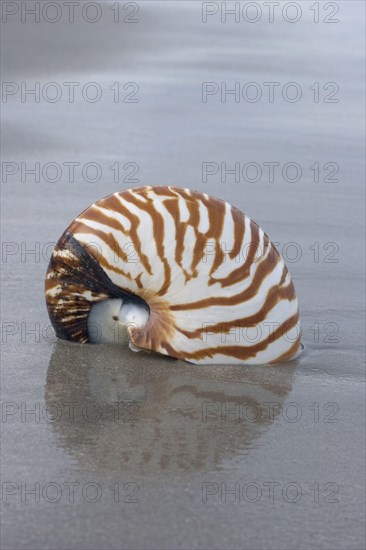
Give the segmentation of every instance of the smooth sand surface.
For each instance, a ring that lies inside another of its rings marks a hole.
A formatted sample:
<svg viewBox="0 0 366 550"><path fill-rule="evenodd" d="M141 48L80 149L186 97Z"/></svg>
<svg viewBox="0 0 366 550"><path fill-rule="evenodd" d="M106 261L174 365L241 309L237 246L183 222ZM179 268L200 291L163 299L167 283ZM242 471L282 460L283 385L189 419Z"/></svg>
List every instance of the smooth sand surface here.
<svg viewBox="0 0 366 550"><path fill-rule="evenodd" d="M16 95L3 104L3 161L18 163L19 172L2 183L3 282L2 415L2 547L8 549L226 548L267 549L360 549L364 547L364 301L363 38L363 2L340 2L339 24L313 23L305 1L300 22L221 23L217 16L202 24L200 2L140 2L139 24L112 24L110 10L94 26L84 21L34 24L3 23L3 80L20 83L98 82L104 91L100 101L92 104L77 97L74 103L21 100ZM44 277L51 248L71 220L93 201L118 190L142 184L188 186L229 200L261 225L285 256L298 293L301 309L304 352L295 362L276 367L196 366L146 353L136 353L113 346L86 346L56 341L50 329L43 293ZM297 82L304 92L300 101L222 102L215 97L201 103L202 81L232 84L236 82ZM293 184L278 176L272 184L264 177L256 183L220 179L220 173L202 180L202 162L229 163L297 162L302 168L301 180ZM93 183L84 179L79 166L71 183L65 165L59 182L21 178L21 164L63 162L98 163L102 170L101 180ZM339 84L338 103L313 102L310 87L314 82ZM112 83L138 82L138 103L113 102ZM310 166L337 162L339 182L315 181ZM125 163L138 163L137 183L122 181L131 170ZM121 163L120 183L115 183L110 165Z"/></svg>

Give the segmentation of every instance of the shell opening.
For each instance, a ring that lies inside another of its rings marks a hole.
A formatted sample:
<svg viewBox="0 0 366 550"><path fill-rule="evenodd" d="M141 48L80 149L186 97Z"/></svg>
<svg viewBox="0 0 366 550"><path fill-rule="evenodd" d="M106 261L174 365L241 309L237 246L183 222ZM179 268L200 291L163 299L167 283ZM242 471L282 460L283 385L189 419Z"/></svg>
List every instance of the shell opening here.
<svg viewBox="0 0 366 550"><path fill-rule="evenodd" d="M106 343L124 345L130 345L130 336L132 332L143 328L148 322L150 316L148 306L145 306L141 300L138 303L131 295L131 299L123 299L119 298L103 300L92 305L87 321L89 341L93 343Z"/></svg>

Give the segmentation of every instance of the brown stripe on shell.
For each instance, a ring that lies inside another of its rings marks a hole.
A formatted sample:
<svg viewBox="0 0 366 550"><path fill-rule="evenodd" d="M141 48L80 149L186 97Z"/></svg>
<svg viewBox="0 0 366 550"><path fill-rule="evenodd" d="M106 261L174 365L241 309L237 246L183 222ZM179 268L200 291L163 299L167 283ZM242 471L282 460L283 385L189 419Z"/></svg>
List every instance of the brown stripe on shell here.
<svg viewBox="0 0 366 550"><path fill-rule="evenodd" d="M210 270L209 276L210 278L208 282L209 285L216 281L212 278L212 273L221 265L224 259L224 255L220 241L222 235L226 212L226 207L224 202L215 200L213 204L211 200L206 198L202 194L201 199L207 210L208 214L209 228L205 235L205 247L209 239L215 240L215 255L213 263Z"/></svg>
<svg viewBox="0 0 366 550"><path fill-rule="evenodd" d="M74 234L88 234L92 233L99 237L121 261L127 263L129 258L119 245L112 233L106 233L101 230L95 228L91 228L80 220L76 220L70 227L70 231ZM130 280L132 280L130 273L126 272L118 267L113 265L108 262L107 258L97 252L92 244L95 243L85 243L84 241L83 245L95 259L98 262L106 269L114 272L125 277Z"/></svg>
<svg viewBox="0 0 366 550"><path fill-rule="evenodd" d="M243 214L235 207L231 206L231 210L232 218L234 226L234 242L233 247L229 254L230 259L234 259L240 252L244 240L245 230L245 224L243 220Z"/></svg>
<svg viewBox="0 0 366 550"><path fill-rule="evenodd" d="M140 188L133 191L135 193L143 196L146 191L146 190L150 190L157 196L161 196L172 197L176 198L178 196L177 189L172 190L170 187L166 186L157 186L159 187L144 188Z"/></svg>
<svg viewBox="0 0 366 550"><path fill-rule="evenodd" d="M294 357L296 355L300 348L301 344L301 338L300 334L299 334L296 340L288 350L281 355L279 356L275 359L269 362L269 364L276 364L282 362L288 361Z"/></svg>
<svg viewBox="0 0 366 550"><path fill-rule="evenodd" d="M255 314L245 317L238 318L228 322L219 322L216 324L209 326L209 333L227 333L234 328L247 328L255 326L264 321L271 310L282 300L293 301L296 297L295 290L292 281L289 283L286 287L281 287L281 284L272 286L267 293L263 306ZM190 338L200 338L205 331L207 330L206 327L200 327L193 331L186 331L176 325L176 329L187 337Z"/></svg>
<svg viewBox="0 0 366 550"><path fill-rule="evenodd" d="M225 219L226 211L225 203L213 197L208 198L202 193L192 191L189 193L184 190L179 189L178 192L185 200L189 211L191 215L188 222L195 230L196 240L193 252L192 272L197 276L197 267L204 257L207 243L211 238L215 243L215 255L213 263L210 270L210 277L215 270L220 266L224 259L224 256L220 242L220 238L222 234ZM200 217L198 200L206 207L208 216L208 230L204 233L199 232L198 228L200 221ZM211 284L210 279L207 284Z"/></svg>
<svg viewBox="0 0 366 550"><path fill-rule="evenodd" d="M170 308L172 311L185 310L190 310L220 305L236 305L252 298L256 295L265 278L271 273L280 260L280 256L276 256L273 262L273 264L269 265L265 258L260 261L252 282L249 287L240 293L230 296L220 296L207 298L188 303L171 305Z"/></svg>
<svg viewBox="0 0 366 550"><path fill-rule="evenodd" d="M184 245L184 239L186 234L186 230L188 226L188 222L182 222L180 218L180 214L177 197L173 199L167 199L163 201L164 206L171 216L173 220L175 225L176 231L175 261L179 267L180 267L184 274L186 283L191 277L182 264L183 259Z"/></svg>
<svg viewBox="0 0 366 550"><path fill-rule="evenodd" d="M256 256L259 248L260 239L259 228L257 224L251 220L250 223L251 235L250 244L244 264L233 270L230 274L223 278L212 278L213 283L219 282L223 288L224 287L230 286L246 279L249 275L251 266L258 261L260 257L265 255L268 247L270 244L268 237L264 233L263 247L263 251L259 257Z"/></svg>
<svg viewBox="0 0 366 550"><path fill-rule="evenodd" d="M101 208L97 208L94 204L89 209L80 216L80 218L103 224L106 226L121 232L126 235L128 233L119 220L117 220L111 216L108 216Z"/></svg>
<svg viewBox="0 0 366 550"><path fill-rule="evenodd" d="M193 360L202 360L208 358L212 358L218 354L239 359L244 361L248 361L255 358L258 353L266 350L269 345L280 338L294 326L299 322L299 315L298 312L283 323L266 338L260 342L250 346L231 345L211 347L198 350L194 352L180 352L174 349L174 347L167 342L162 342L161 344L168 354L179 359L183 359L188 361Z"/></svg>
<svg viewBox="0 0 366 550"><path fill-rule="evenodd" d="M201 233L199 233L198 228L200 221L199 203L196 201L191 192L188 192L184 189L176 189L177 193L184 199L189 213L189 218L186 223L193 228L195 235L195 240L194 247L192 252L191 271L191 277L195 278L198 276L197 267L199 263L202 259L203 253L203 244L204 240Z"/></svg>
<svg viewBox="0 0 366 550"><path fill-rule="evenodd" d="M152 275L152 268L148 258L142 251L142 245L138 233L138 228L140 225L140 220L138 216L134 214L114 195L110 195L110 196L100 201L101 206L112 211L116 211L119 212L129 220L131 225L127 234L131 241L138 256L144 268L145 268L149 275ZM119 193L118 195L125 199L125 193Z"/></svg>
<svg viewBox="0 0 366 550"><path fill-rule="evenodd" d="M159 296L165 295L171 283L171 268L165 254L164 242L165 230L165 225L163 217L160 212L155 209L153 200L147 197L146 201L140 201L132 192L125 192L123 198L127 201L133 204L150 215L153 223L153 237L159 257L164 267L164 281L158 293Z"/></svg>

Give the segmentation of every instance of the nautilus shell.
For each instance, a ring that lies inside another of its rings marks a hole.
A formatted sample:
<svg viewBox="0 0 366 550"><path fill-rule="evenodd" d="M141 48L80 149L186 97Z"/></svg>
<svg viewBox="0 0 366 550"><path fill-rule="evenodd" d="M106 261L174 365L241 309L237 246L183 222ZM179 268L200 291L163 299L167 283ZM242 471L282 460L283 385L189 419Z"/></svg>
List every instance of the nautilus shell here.
<svg viewBox="0 0 366 550"><path fill-rule="evenodd" d="M145 349L198 364L223 363L269 364L290 360L298 354L300 347L299 311L295 290L289 273L279 253L259 226L235 207L214 197L188 189L164 186L136 188L113 194L93 204L79 215L64 232L53 251L46 277L46 301L51 321L59 338L80 342L128 342L133 350Z"/></svg>

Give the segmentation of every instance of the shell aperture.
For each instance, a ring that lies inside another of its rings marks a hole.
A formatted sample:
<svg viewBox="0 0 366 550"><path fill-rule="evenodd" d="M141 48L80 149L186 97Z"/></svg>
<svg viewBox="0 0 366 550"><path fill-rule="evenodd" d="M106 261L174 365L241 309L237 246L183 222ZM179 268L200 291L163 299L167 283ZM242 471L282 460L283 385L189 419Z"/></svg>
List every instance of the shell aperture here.
<svg viewBox="0 0 366 550"><path fill-rule="evenodd" d="M298 302L291 278L282 258L263 230L248 217L228 203L203 193L177 187L142 187L116 193L98 201L82 212L67 228L54 249L46 276L46 301L51 321L59 338L80 342L121 342L120 335L116 337L116 326L122 329L122 341L130 340L132 347L143 348L198 364L229 363L265 364L291 360L300 350L300 332Z"/></svg>
<svg viewBox="0 0 366 550"><path fill-rule="evenodd" d="M129 333L128 328L131 326L141 329L145 326L149 318L149 312L147 308L127 300L111 298L113 299L105 300L96 303L92 306L87 320L89 340L93 343L108 343L129 344Z"/></svg>

